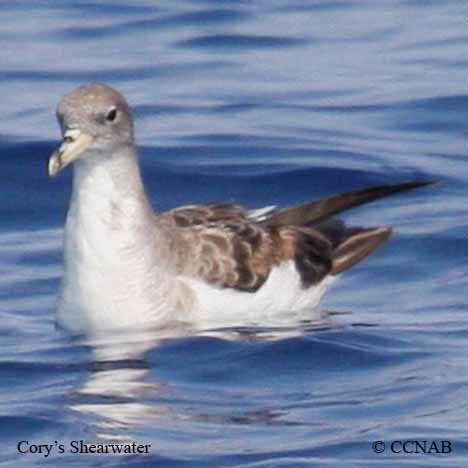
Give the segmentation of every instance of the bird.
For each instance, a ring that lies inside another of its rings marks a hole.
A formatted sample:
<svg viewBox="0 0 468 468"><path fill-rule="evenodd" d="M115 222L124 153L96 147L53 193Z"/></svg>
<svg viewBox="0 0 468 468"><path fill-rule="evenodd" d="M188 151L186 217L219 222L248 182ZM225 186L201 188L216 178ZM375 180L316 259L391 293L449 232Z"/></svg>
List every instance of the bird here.
<svg viewBox="0 0 468 468"><path fill-rule="evenodd" d="M62 135L62 142L48 159L48 175L54 177L67 166L73 165L72 189L64 230L63 272L56 303L56 325L77 334L105 330L156 327L177 321L199 325L231 319L238 323L284 313L316 308L325 292L336 277L371 254L391 236L390 227L350 227L335 216L344 211L390 195L428 185L433 182L419 180L370 187L331 196L284 208L270 207L250 210L236 203L218 203L182 206L160 213L154 211L143 183L136 148L132 112L123 95L107 84L91 82L74 89L60 99L56 112Z"/></svg>

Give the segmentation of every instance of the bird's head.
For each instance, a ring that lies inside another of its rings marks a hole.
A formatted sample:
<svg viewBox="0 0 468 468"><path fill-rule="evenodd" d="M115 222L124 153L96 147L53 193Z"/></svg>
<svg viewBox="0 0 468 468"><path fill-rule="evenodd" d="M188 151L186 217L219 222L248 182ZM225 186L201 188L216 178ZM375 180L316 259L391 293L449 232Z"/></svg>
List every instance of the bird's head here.
<svg viewBox="0 0 468 468"><path fill-rule="evenodd" d="M57 108L57 116L62 132L62 142L59 147L50 157L48 163L48 173L51 178L68 165L80 159L102 154L112 155L114 148L133 144L134 139L132 117L128 104L120 93L106 85L94 82L79 87L62 97Z"/></svg>

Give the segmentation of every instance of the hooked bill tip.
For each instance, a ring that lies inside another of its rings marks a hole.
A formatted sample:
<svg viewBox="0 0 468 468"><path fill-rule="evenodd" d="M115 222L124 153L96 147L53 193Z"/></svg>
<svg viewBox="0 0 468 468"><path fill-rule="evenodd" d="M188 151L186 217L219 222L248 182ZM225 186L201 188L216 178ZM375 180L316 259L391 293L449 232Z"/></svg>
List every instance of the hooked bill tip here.
<svg viewBox="0 0 468 468"><path fill-rule="evenodd" d="M60 155L56 152L55 153L51 155L48 161L47 166L47 170L48 176L52 178L56 176L59 171L61 167Z"/></svg>

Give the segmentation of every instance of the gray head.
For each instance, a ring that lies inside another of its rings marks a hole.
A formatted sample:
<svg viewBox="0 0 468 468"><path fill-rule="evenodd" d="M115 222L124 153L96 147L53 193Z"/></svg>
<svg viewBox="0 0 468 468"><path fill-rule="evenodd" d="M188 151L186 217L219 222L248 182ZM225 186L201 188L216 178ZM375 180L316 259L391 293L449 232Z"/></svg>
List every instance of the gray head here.
<svg viewBox="0 0 468 468"><path fill-rule="evenodd" d="M133 122L129 107L122 95L112 88L104 84L96 83L90 83L79 87L62 97L57 108L57 117L61 127L63 140L60 146L49 159L48 170L50 176L54 176L64 167L80 158L84 158L97 153L113 154L116 148L133 144Z"/></svg>

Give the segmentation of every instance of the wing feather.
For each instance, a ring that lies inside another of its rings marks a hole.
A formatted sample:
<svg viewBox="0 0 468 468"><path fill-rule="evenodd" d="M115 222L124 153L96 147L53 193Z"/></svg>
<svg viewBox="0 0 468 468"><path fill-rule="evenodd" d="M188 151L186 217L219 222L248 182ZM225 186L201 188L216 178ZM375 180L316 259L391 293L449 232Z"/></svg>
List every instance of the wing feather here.
<svg viewBox="0 0 468 468"><path fill-rule="evenodd" d="M390 236L392 230L385 228L347 228L342 221L332 218L336 213L400 192L432 184L433 182L417 181L391 185L376 186L365 189L336 195L280 210L270 207L250 211L239 205L226 203L220 204L182 206L161 215L160 221L169 227L172 235L177 237L172 257L177 274L200 279L214 286L250 292L256 291L264 284L273 268L287 261L293 260L304 288L306 288L321 281L325 276L342 272L369 255Z"/></svg>

